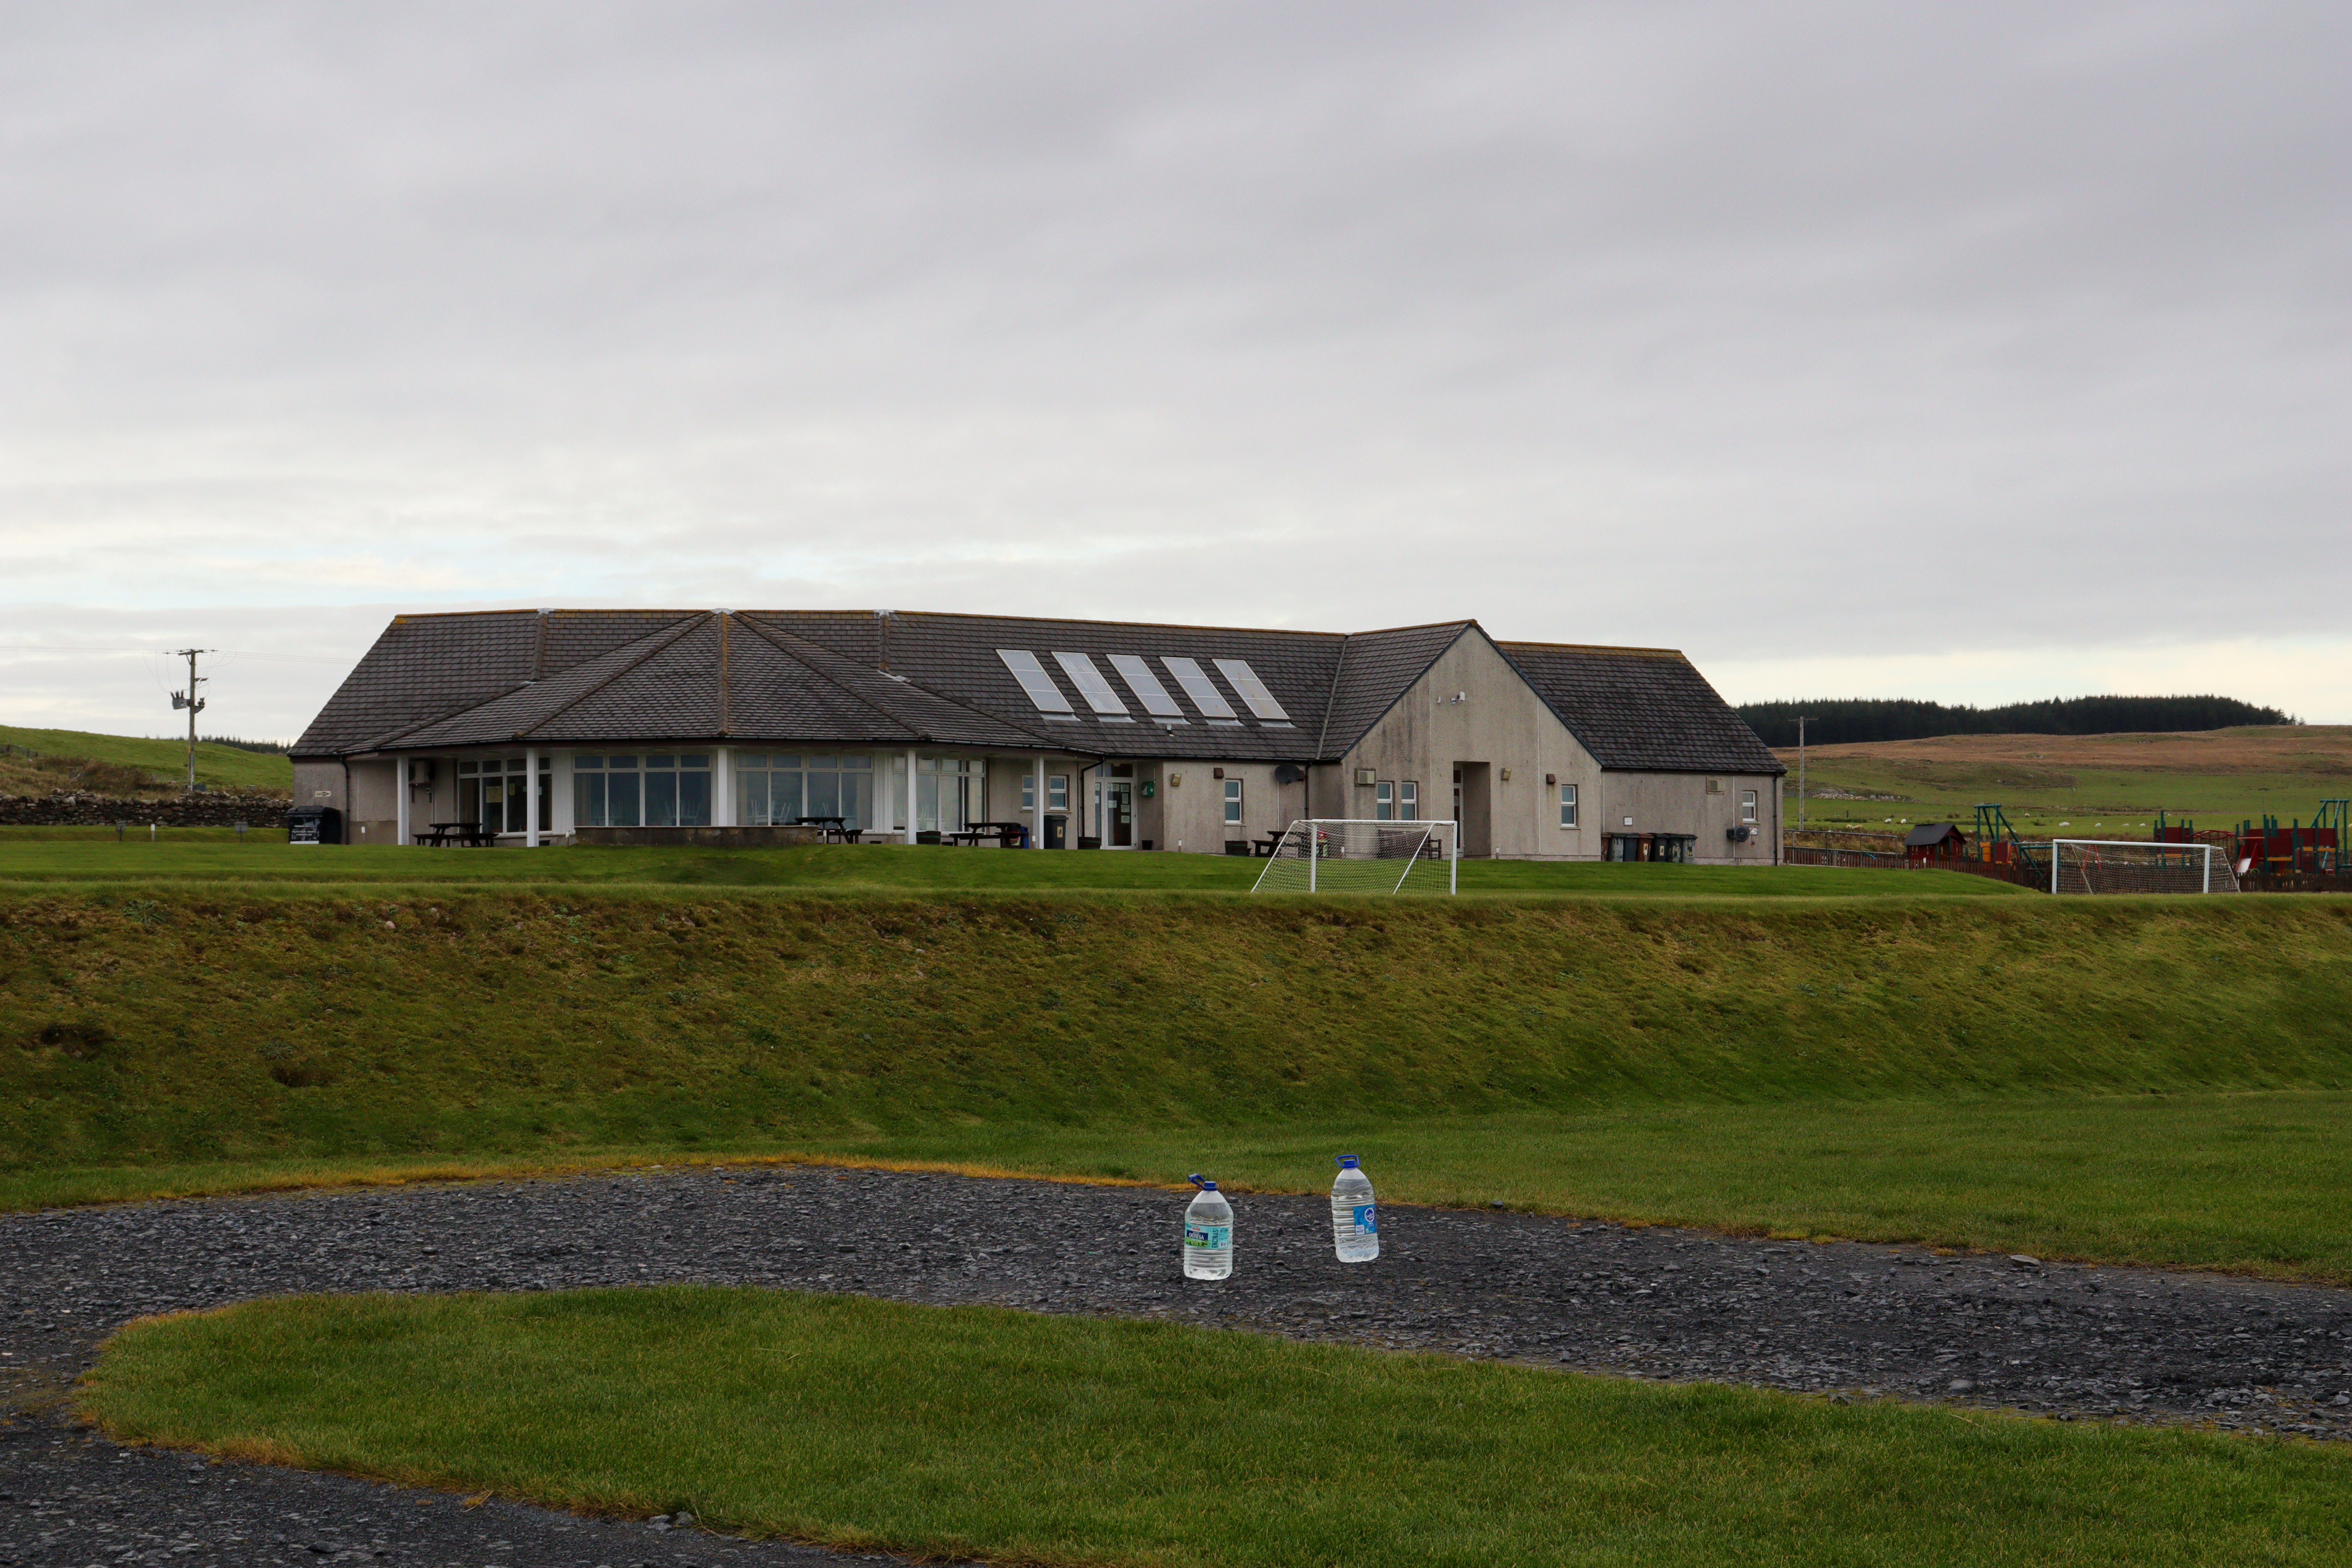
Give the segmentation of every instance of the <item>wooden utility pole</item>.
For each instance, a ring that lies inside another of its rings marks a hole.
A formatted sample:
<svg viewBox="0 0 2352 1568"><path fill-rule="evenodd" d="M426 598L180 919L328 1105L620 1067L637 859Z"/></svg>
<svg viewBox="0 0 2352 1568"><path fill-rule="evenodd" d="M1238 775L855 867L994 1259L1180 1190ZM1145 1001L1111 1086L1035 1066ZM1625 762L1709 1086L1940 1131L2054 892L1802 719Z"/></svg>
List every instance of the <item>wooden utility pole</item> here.
<svg viewBox="0 0 2352 1568"><path fill-rule="evenodd" d="M1804 715L1797 715L1797 832L1804 832Z"/></svg>
<svg viewBox="0 0 2352 1568"><path fill-rule="evenodd" d="M185 691L173 693L173 704L175 710L184 708L188 713L188 741L186 759L186 793L194 794L196 787L196 756L197 732L196 715L205 707L205 701L196 694L201 682L197 673L197 655L213 651L191 647L175 651L175 656L187 658L189 667L188 685Z"/></svg>

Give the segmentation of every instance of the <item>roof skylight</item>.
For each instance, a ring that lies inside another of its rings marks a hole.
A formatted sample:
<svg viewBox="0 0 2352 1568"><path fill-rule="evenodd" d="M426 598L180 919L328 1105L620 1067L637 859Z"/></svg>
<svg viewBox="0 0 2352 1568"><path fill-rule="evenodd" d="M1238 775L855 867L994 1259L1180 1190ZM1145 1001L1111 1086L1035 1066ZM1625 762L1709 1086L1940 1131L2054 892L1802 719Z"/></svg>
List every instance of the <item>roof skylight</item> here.
<svg viewBox="0 0 2352 1568"><path fill-rule="evenodd" d="M1097 715L1127 718L1127 709L1107 679L1087 654L1080 652L1055 651L1054 657Z"/></svg>
<svg viewBox="0 0 2352 1568"><path fill-rule="evenodd" d="M1288 722L1291 718L1246 661L1235 658L1219 658L1214 661L1219 670L1243 698L1255 715L1263 721Z"/></svg>
<svg viewBox="0 0 2352 1568"><path fill-rule="evenodd" d="M1234 710L1194 659L1178 656L1161 656L1161 661L1202 714L1212 721L1235 721Z"/></svg>
<svg viewBox="0 0 2352 1568"><path fill-rule="evenodd" d="M1034 654L1028 649L996 649L1000 658L1041 714L1049 719L1075 721L1076 717L1070 703L1047 675Z"/></svg>
<svg viewBox="0 0 2352 1568"><path fill-rule="evenodd" d="M1141 657L1129 654L1108 655L1109 661L1150 715L1178 723L1187 722L1181 708L1164 688Z"/></svg>

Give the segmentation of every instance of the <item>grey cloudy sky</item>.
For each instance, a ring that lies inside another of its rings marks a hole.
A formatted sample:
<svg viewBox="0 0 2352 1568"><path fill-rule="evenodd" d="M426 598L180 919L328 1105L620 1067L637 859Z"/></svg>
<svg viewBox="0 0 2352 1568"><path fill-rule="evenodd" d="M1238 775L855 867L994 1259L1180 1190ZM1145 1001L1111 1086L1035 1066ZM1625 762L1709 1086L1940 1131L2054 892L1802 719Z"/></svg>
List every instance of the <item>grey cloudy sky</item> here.
<svg viewBox="0 0 2352 1568"><path fill-rule="evenodd" d="M1734 699L1862 692L1986 700L2087 690L2219 689L2352 722L2349 164L2352 12L2339 5L1476 4L409 5L0 5L0 721L168 730L152 650L190 639L236 651L206 721L239 733L292 734L391 612L477 605L886 606L1359 628L1473 614L1500 636L1684 647Z"/></svg>

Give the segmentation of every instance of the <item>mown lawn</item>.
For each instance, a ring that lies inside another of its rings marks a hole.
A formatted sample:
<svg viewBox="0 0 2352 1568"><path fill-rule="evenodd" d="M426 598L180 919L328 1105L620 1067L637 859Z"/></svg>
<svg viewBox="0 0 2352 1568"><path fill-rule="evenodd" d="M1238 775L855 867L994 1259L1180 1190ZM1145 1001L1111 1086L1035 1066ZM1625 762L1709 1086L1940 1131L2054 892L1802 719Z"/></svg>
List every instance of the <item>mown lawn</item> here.
<svg viewBox="0 0 2352 1568"><path fill-rule="evenodd" d="M1026 852L896 845L817 846L776 849L551 847L539 850L429 850L376 846L297 846L232 842L228 830L167 830L153 843L140 830L120 844L110 829L0 829L0 884L83 884L97 887L176 883L396 887L549 885L927 891L1249 891L1266 862L1223 856L1101 851ZM1466 895L1687 899L1693 897L1884 899L2032 897L2029 891L1988 879L1944 871L1870 873L1811 867L1720 867L1481 860L1460 863L1460 889Z"/></svg>
<svg viewBox="0 0 2352 1568"><path fill-rule="evenodd" d="M1177 1327L750 1290L674 1288L502 1296L288 1298L131 1325L111 1342L80 1391L81 1408L112 1436L639 1517L687 1508L709 1528L857 1547L1030 1563L1317 1568L1332 1563L1663 1564L2338 1563L2352 1554L2352 1518L2340 1507L2352 1458L2330 1447L1812 1399L1724 1386L1670 1386Z"/></svg>

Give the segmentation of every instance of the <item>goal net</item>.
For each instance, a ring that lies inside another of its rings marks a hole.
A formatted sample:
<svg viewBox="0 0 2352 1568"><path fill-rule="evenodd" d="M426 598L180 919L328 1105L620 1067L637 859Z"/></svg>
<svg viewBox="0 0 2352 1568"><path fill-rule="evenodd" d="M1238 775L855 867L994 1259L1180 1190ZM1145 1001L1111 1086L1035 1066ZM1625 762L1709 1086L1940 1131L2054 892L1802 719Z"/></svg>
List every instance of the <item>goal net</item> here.
<svg viewBox="0 0 2352 1568"><path fill-rule="evenodd" d="M1281 836L1252 890L1274 892L1454 893L1459 837L1454 821L1341 819L1302 819L1294 821Z"/></svg>
<svg viewBox="0 0 2352 1568"><path fill-rule="evenodd" d="M2051 891L2054 893L2235 893L2239 889L2233 868L2214 845L2056 839L2052 842Z"/></svg>

